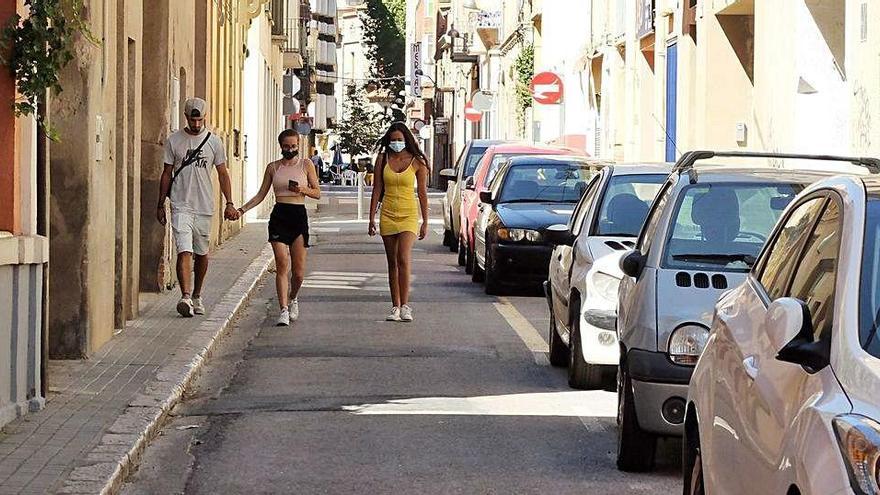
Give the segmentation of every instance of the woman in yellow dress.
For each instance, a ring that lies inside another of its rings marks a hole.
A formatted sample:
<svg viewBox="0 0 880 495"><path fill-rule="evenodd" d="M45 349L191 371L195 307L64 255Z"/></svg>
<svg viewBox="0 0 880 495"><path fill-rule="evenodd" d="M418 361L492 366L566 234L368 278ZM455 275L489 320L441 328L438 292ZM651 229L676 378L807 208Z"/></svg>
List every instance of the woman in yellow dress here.
<svg viewBox="0 0 880 495"><path fill-rule="evenodd" d="M378 156L376 162L370 212L369 235L376 235L375 217L381 200L379 232L382 237L386 254L393 308L385 320L411 322L413 317L409 302L412 247L417 237L420 241L427 236L428 215L427 184L430 169L426 158L409 129L402 122L393 122L378 143ZM416 183L418 196L416 201ZM418 220L421 215L421 226Z"/></svg>

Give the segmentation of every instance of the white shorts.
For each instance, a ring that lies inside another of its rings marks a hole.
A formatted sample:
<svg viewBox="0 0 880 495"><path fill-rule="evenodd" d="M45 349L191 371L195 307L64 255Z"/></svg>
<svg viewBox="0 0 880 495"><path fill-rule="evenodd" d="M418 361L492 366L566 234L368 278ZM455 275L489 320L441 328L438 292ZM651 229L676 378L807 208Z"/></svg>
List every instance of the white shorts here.
<svg viewBox="0 0 880 495"><path fill-rule="evenodd" d="M210 235L212 220L212 216L172 211L171 218L171 224L176 247L178 253L190 252L200 256L208 254L210 243Z"/></svg>

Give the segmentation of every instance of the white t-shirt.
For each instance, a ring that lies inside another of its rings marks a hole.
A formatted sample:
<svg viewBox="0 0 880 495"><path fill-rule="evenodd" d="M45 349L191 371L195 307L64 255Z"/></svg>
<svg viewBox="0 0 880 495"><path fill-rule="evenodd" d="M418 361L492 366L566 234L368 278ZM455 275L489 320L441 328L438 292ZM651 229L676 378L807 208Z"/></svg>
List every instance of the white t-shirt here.
<svg viewBox="0 0 880 495"><path fill-rule="evenodd" d="M225 164L227 159L225 149L221 139L213 133L201 149L196 160L182 170L172 184L170 197L172 211L203 215L213 215L215 208L214 204L212 170L218 165ZM178 171L186 157L202 143L206 136L207 128L198 135L190 135L184 130L176 131L167 138L164 145L164 164L173 165L173 174Z"/></svg>

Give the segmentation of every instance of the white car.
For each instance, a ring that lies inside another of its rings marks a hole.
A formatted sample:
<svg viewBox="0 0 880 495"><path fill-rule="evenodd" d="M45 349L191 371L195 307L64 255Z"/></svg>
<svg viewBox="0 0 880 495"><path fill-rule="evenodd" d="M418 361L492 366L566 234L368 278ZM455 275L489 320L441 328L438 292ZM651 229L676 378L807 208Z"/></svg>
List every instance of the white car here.
<svg viewBox="0 0 880 495"><path fill-rule="evenodd" d="M880 337L877 332L880 321L880 178L851 176L825 179L804 190L784 212L746 281L726 294L717 302L709 339L691 378L686 411L684 451L685 493L814 494L880 494ZM879 167L880 160L852 159L857 163Z"/></svg>
<svg viewBox="0 0 880 495"><path fill-rule="evenodd" d="M556 246L551 256L548 279L544 286L550 312L549 345L551 365L568 368L569 385L576 389L600 388L607 379L613 380L619 358L619 348L615 327L618 286L623 274L618 265L620 255L633 247L651 203L671 170L671 164L607 165L591 181L567 225L555 225L548 228L547 236Z"/></svg>

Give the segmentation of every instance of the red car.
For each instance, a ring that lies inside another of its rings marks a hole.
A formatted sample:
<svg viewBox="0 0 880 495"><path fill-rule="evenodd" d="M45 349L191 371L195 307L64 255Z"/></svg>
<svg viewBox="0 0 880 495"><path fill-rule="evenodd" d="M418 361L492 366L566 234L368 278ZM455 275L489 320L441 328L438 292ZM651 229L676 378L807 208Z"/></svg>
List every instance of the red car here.
<svg viewBox="0 0 880 495"><path fill-rule="evenodd" d="M467 179L461 193L459 250L458 251L458 264L466 267L466 273L471 274L475 266L473 226L477 218L481 204L479 198L480 192L487 190L491 181L502 164L512 157L526 155L584 155L582 151L576 149L522 144L500 144L489 147L485 153L472 177Z"/></svg>

